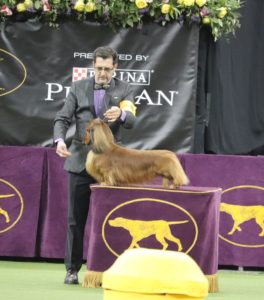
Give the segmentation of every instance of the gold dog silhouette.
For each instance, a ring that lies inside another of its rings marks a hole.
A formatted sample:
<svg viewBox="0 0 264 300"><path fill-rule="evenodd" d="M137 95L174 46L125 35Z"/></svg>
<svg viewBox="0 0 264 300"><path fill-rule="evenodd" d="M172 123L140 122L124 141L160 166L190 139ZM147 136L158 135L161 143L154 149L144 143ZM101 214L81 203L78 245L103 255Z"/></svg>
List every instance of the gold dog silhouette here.
<svg viewBox="0 0 264 300"><path fill-rule="evenodd" d="M0 207L0 214L2 214L5 218L6 223L9 223L10 222L10 218L9 217L8 212Z"/></svg>
<svg viewBox="0 0 264 300"><path fill-rule="evenodd" d="M229 233L228 234L228 235L232 235L236 230L241 231L242 231L241 227L239 225L243 224L243 223L252 219L255 219L255 222L260 226L262 230L259 234L259 236L264 236L264 206L259 205L251 206L246 206L234 205L225 203L221 203L220 207L220 211L229 214L232 218L234 222L233 227Z"/></svg>
<svg viewBox="0 0 264 300"><path fill-rule="evenodd" d="M121 227L129 231L132 238L132 241L128 249L134 248L135 247L140 248L138 242L145 238L146 238L152 235L155 235L157 241L160 242L163 247L163 250L167 250L168 244L165 240L166 239L173 242L177 244L178 248L178 252L182 250L182 245L180 239L173 236L170 229L170 225L175 224L180 224L187 223L189 220L179 221L173 221L171 222L163 220L155 220L149 221L137 220L133 220L120 217L108 221L112 227Z"/></svg>

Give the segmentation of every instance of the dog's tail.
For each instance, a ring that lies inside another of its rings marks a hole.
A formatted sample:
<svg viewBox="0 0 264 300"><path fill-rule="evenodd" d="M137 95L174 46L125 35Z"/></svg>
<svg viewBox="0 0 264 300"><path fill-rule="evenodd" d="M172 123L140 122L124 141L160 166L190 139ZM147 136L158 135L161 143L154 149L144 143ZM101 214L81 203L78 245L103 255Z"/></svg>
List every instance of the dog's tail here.
<svg viewBox="0 0 264 300"><path fill-rule="evenodd" d="M185 220L181 221L169 221L167 222L169 225L180 224L188 223L190 221L188 220Z"/></svg>
<svg viewBox="0 0 264 300"><path fill-rule="evenodd" d="M189 183L189 179L186 174L178 158L176 156L175 158L175 162L176 166L175 171L175 175L173 179L173 185L175 189L177 186L188 185Z"/></svg>

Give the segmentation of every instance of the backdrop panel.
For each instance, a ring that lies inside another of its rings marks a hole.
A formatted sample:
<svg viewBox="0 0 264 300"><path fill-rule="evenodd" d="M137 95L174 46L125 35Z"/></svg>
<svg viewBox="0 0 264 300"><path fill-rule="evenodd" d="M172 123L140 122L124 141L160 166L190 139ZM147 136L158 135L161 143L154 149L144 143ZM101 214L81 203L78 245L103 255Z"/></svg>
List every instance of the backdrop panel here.
<svg viewBox="0 0 264 300"><path fill-rule="evenodd" d="M68 22L61 24L59 29L51 28L33 20L23 23L9 23L1 30L0 43L0 62L2 71L0 77L0 144L9 145L34 145L51 146L52 140L53 120L57 111L61 108L64 99L68 92L72 81L93 76L92 63L92 53L96 47L108 44L119 52L119 65L115 76L131 83L134 87L138 118L134 129L124 132L124 144L138 148L164 148L184 152L191 151L193 143L195 112L196 82L199 30L197 26L189 27L185 25L175 24L162 27L152 24L146 24L142 30L132 29L124 29L117 32L111 31L108 27L92 23L86 23ZM72 126L68 139L72 137Z"/></svg>

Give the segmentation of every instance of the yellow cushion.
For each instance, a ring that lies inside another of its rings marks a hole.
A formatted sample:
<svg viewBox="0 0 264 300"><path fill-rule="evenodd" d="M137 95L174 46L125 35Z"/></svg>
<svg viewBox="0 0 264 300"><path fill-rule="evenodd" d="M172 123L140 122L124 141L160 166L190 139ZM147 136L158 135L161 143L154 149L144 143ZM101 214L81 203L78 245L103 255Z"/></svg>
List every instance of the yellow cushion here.
<svg viewBox="0 0 264 300"><path fill-rule="evenodd" d="M109 290L105 290L104 293L104 300L203 300L204 298L205 297L200 298L187 296L186 295L168 294L148 294L124 292L115 291Z"/></svg>
<svg viewBox="0 0 264 300"><path fill-rule="evenodd" d="M136 294L140 294L140 299L144 300L153 299L190 299L194 298L203 299L208 293L208 281L195 261L188 255L184 253L174 251L140 248L127 250L121 255L117 259L113 265L109 269L104 272L103 277L102 285L105 289L105 299L110 300L114 299L114 297L122 299L123 292L127 292L124 299L128 300L136 297ZM156 298L152 298L155 293Z"/></svg>

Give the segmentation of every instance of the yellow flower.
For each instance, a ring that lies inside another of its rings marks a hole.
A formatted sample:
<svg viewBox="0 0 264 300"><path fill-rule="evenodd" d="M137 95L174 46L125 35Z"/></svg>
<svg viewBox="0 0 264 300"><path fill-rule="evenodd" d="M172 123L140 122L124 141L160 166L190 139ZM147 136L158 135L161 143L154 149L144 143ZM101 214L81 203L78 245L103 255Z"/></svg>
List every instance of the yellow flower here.
<svg viewBox="0 0 264 300"><path fill-rule="evenodd" d="M30 8L34 5L33 4L32 0L25 0L24 3L24 4L26 8Z"/></svg>
<svg viewBox="0 0 264 300"><path fill-rule="evenodd" d="M207 0L196 0L196 4L200 7L204 6L206 4Z"/></svg>
<svg viewBox="0 0 264 300"><path fill-rule="evenodd" d="M161 8L161 11L164 15L165 14L169 13L171 9L171 5L169 4L163 4Z"/></svg>
<svg viewBox="0 0 264 300"><path fill-rule="evenodd" d="M218 17L220 18L224 18L227 13L227 8L225 7L221 7L219 10Z"/></svg>
<svg viewBox="0 0 264 300"><path fill-rule="evenodd" d="M78 0L75 4L74 9L80 12L84 11L85 5L83 1L84 0Z"/></svg>
<svg viewBox="0 0 264 300"><path fill-rule="evenodd" d="M183 5L184 0L177 0L177 3L181 5Z"/></svg>
<svg viewBox="0 0 264 300"><path fill-rule="evenodd" d="M26 11L27 8L24 3L19 3L17 6L17 10L18 12L22 12Z"/></svg>
<svg viewBox="0 0 264 300"><path fill-rule="evenodd" d="M210 20L211 22L210 17L207 16L202 19L202 23L208 25L206 24L210 24Z"/></svg>
<svg viewBox="0 0 264 300"><path fill-rule="evenodd" d="M94 12L92 11L96 10L96 6L94 2L88 2L85 6L85 11L88 12Z"/></svg>
<svg viewBox="0 0 264 300"><path fill-rule="evenodd" d="M147 4L146 0L136 0L135 2L136 6L140 9L144 9L143 8L147 7L148 4Z"/></svg>
<svg viewBox="0 0 264 300"><path fill-rule="evenodd" d="M194 6L195 2L195 0L183 0L183 4L188 7L190 6Z"/></svg>

